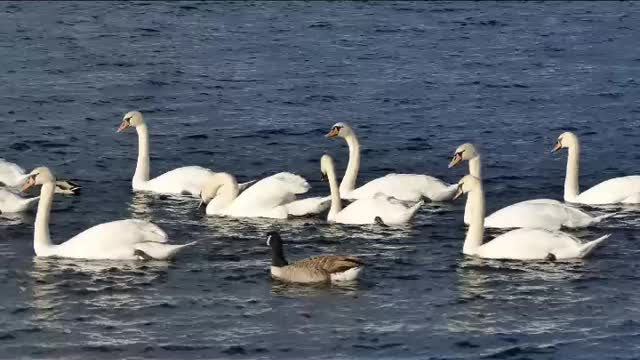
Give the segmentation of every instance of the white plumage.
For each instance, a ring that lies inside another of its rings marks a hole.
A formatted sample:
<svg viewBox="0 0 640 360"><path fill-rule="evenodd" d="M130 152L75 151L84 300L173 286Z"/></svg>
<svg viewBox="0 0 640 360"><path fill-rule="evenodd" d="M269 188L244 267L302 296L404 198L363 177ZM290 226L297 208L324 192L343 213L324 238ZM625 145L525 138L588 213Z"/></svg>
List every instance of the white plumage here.
<svg viewBox="0 0 640 360"><path fill-rule="evenodd" d="M0 188L0 213L14 213L23 212L33 208L37 205L39 197L28 198L24 198L4 188Z"/></svg>
<svg viewBox="0 0 640 360"><path fill-rule="evenodd" d="M34 228L34 250L37 256L46 257L55 256L68 258L91 259L130 260L141 258L162 260L170 258L183 248L192 244L176 245L167 244L168 240L166 233L156 225L146 221L130 219L110 222L97 225L84 231L65 242L57 245L51 243L49 229L49 221L54 192L55 178L48 168L41 167L33 170L27 181L26 188L36 185L42 185L41 196Z"/></svg>
<svg viewBox="0 0 640 360"><path fill-rule="evenodd" d="M341 194L338 188L333 161L329 155L323 155L321 159L321 171L328 177L331 194L331 207L329 211L327 221L348 224L373 224L381 221L385 224L389 225L394 224L402 224L407 222L412 218L423 203L423 201L409 204L405 202L395 199L381 193L376 194L370 198L364 198L356 200L342 209Z"/></svg>
<svg viewBox="0 0 640 360"><path fill-rule="evenodd" d="M347 123L336 123L326 137L343 137L349 146L349 162L339 189L341 197L345 199L359 199L370 198L381 193L394 198L405 201L419 201L426 198L432 201L444 201L451 200L455 193L456 186L448 184L432 176L416 174L391 174L372 180L360 187L356 188L356 183L360 165L360 144L354 131Z"/></svg>
<svg viewBox="0 0 640 360"><path fill-rule="evenodd" d="M463 254L484 258L499 259L529 260L582 258L588 255L604 240L611 235L606 235L587 243L583 243L575 237L559 231L552 231L541 229L516 229L499 236L488 242L483 244L485 204L484 193L481 180L471 175L467 175L459 183L458 196L464 193L473 198L472 214L470 223L463 247Z"/></svg>
<svg viewBox="0 0 640 360"><path fill-rule="evenodd" d="M236 180L232 175L225 173L217 173L202 191L203 202L208 203L206 213L212 215L239 217L261 217L285 219L290 216L300 216L316 214L327 209L329 204L329 198L317 197L297 200L296 196L307 192L311 188L306 180L300 176L290 173L282 172L260 180L240 194Z"/></svg>
<svg viewBox="0 0 640 360"><path fill-rule="evenodd" d="M580 192L579 179L580 145L578 137L574 134L570 132L565 132L559 136L555 147L554 152L564 148L568 148L568 154L564 190L564 200L571 203L595 205L600 205L624 203L640 203L640 176L636 175L614 178L602 182L583 192Z"/></svg>

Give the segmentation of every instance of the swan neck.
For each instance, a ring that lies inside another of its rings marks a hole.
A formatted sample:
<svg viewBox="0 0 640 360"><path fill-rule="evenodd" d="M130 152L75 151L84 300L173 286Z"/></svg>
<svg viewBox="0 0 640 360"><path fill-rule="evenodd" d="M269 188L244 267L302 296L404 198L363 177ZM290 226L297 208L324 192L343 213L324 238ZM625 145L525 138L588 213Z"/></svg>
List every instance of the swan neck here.
<svg viewBox="0 0 640 360"><path fill-rule="evenodd" d="M330 210L328 214L328 220L332 220L342 209L341 199L340 194L340 190L338 187L337 181L335 173L335 169L332 165L327 170L327 175L329 183L331 196L331 205Z"/></svg>
<svg viewBox="0 0 640 360"><path fill-rule="evenodd" d="M484 193L482 184L479 184L477 188L469 193L468 196L471 200L473 205L471 209L472 212L468 231L465 240L463 248L463 253L469 255L473 255L477 253L478 248L482 245L484 233L485 203Z"/></svg>
<svg viewBox="0 0 640 360"><path fill-rule="evenodd" d="M146 124L142 124L135 127L138 135L138 158L135 173L133 179L133 183L136 184L149 181L150 171L149 139L149 135L148 128Z"/></svg>
<svg viewBox="0 0 640 360"><path fill-rule="evenodd" d="M481 159L480 155L476 155L476 156L469 160L469 174L479 179L482 179L481 168ZM473 196L467 196L466 203L465 202L464 222L466 225L470 224L471 218L473 211L473 200L474 202Z"/></svg>
<svg viewBox="0 0 640 360"><path fill-rule="evenodd" d="M340 193L345 194L351 192L355 189L360 163L360 145L357 136L353 133L345 137L349 150L349 159L345 174L340 185Z"/></svg>
<svg viewBox="0 0 640 360"><path fill-rule="evenodd" d="M577 143L568 148L568 153L566 173L564 188L564 201L571 202L575 201L579 194L579 172L580 150L580 145L576 142Z"/></svg>
<svg viewBox="0 0 640 360"><path fill-rule="evenodd" d="M473 158L469 160L469 174L477 178L482 179L481 168L481 159L480 155L478 155Z"/></svg>
<svg viewBox="0 0 640 360"><path fill-rule="evenodd" d="M53 182L43 184L42 188L35 221L34 236L34 250L37 256L47 255L50 251L52 247L49 228L50 215L55 189L55 183Z"/></svg>

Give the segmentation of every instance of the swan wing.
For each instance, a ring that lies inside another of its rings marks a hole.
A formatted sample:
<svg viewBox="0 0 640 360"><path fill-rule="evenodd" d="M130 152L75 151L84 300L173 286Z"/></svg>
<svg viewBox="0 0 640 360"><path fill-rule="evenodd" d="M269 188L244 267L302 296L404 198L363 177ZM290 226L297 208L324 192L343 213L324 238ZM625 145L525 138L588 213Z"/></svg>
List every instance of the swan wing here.
<svg viewBox="0 0 640 360"><path fill-rule="evenodd" d="M503 234L484 244L478 249L477 253L480 257L498 259L512 259L525 260L544 259L552 253L557 259L561 259L581 257L582 243L575 237L559 231L552 231L541 229L518 229Z"/></svg>
<svg viewBox="0 0 640 360"><path fill-rule="evenodd" d="M9 162L4 159L0 158L0 183L10 187L16 187L21 185L24 181L25 170L16 164Z"/></svg>
<svg viewBox="0 0 640 360"><path fill-rule="evenodd" d="M408 206L404 203L397 201L393 201L387 197L378 195L375 197L356 200L335 215L334 221L347 224L371 224L375 223L375 218L380 217L385 224L399 224L408 222L418 209L423 203L422 201L412 205Z"/></svg>
<svg viewBox="0 0 640 360"><path fill-rule="evenodd" d="M499 210L488 216L485 220L485 227L490 228L538 228L552 230L559 230L562 226L571 227L582 227L590 225L594 220L594 218L580 210L561 203L529 201L525 201L508 206Z"/></svg>
<svg viewBox="0 0 640 360"><path fill-rule="evenodd" d="M640 196L635 195L640 193L640 176L628 176L624 177L613 178L602 182L583 192L576 198L578 203L597 205L612 204L624 202L629 203L634 199L640 200Z"/></svg>
<svg viewBox="0 0 640 360"><path fill-rule="evenodd" d="M201 190L215 173L208 169L197 166L188 166L175 169L165 173L145 183L140 187L135 190L141 190L150 191L167 194L177 194L199 196Z"/></svg>
<svg viewBox="0 0 640 360"><path fill-rule="evenodd" d="M231 205L229 209L231 213L245 212L250 213L263 209L272 209L295 200L295 195L307 192L310 187L306 180L300 176L294 174L283 172L268 177L260 180L248 188L237 197Z"/></svg>
<svg viewBox="0 0 640 360"><path fill-rule="evenodd" d="M167 234L155 224L145 221L132 219L109 222L97 225L86 230L60 245L56 246L55 255L66 257L92 259L135 259L134 251L137 249L138 244L151 242L156 243L166 243L168 240Z"/></svg>
<svg viewBox="0 0 640 360"><path fill-rule="evenodd" d="M372 197L378 193L382 193L400 200L407 201L418 201L425 198L435 201L449 200L454 196L457 186L448 184L439 179L427 175L411 174L390 174L373 180L345 195L346 198L360 199Z"/></svg>

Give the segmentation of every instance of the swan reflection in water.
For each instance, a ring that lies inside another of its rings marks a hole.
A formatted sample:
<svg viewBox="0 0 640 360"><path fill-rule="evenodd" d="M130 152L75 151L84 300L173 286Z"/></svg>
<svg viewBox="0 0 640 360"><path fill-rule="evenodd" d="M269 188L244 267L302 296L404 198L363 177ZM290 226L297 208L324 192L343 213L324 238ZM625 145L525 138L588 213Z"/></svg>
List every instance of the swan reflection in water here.
<svg viewBox="0 0 640 360"><path fill-rule="evenodd" d="M33 267L29 274L31 278L31 298L27 297L28 306L33 309L34 320L74 319L77 315L74 311L91 312L102 310L106 313L111 313L118 308L134 309L150 305L155 302L163 302L161 298L146 296L141 296L140 291L152 291L148 285L166 282L168 273L171 263L163 261L151 261L147 262L135 261L82 260L76 259L34 257ZM78 310L78 303L82 309Z"/></svg>
<svg viewBox="0 0 640 360"><path fill-rule="evenodd" d="M490 335L502 333L550 331L566 324L550 313L572 312L571 305L585 300L584 294L574 287L566 285L578 281L584 277L584 260L578 259L552 262L544 261L519 261L489 260L466 256L457 269L458 279L458 297L455 301L457 309L448 319L448 331L464 333L472 331ZM545 312L548 308L547 316L536 316L534 312ZM521 321L525 315L527 321Z"/></svg>

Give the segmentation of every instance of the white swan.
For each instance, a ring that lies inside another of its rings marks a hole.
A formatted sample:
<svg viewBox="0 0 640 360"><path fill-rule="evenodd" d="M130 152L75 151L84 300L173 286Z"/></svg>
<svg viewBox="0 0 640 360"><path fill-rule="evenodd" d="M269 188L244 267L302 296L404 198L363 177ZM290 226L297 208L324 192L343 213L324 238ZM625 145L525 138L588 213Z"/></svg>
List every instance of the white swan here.
<svg viewBox="0 0 640 360"><path fill-rule="evenodd" d="M405 201L418 201L426 198L432 201L442 201L451 200L455 193L457 186L447 184L437 178L426 175L412 174L390 174L370 181L359 188L355 189L360 163L360 145L354 130L346 123L339 122L334 125L326 137L341 137L345 139L349 148L349 162L340 186L340 195L346 199L357 199L370 198L379 193Z"/></svg>
<svg viewBox="0 0 640 360"><path fill-rule="evenodd" d="M563 226L571 228L580 228L594 225L615 214L610 214L594 217L580 210L553 199L534 199L516 203L500 209L485 218L485 228L539 228L551 230L558 230ZM466 143L459 146L456 150L453 158L449 165L449 169L465 161L469 161L469 174L481 179L481 158L474 145ZM468 226L472 213L472 203L473 197L468 197L465 206L464 221Z"/></svg>
<svg viewBox="0 0 640 360"><path fill-rule="evenodd" d="M284 172L270 176L259 181L239 195L239 187L235 177L227 173L218 173L213 175L201 193L202 204L207 203L206 211L207 215L214 215L236 217L259 217L285 219L291 216L303 216L320 213L328 208L330 200L328 197L319 197L296 200L296 195L305 193L311 188L306 180L298 175Z"/></svg>
<svg viewBox="0 0 640 360"><path fill-rule="evenodd" d="M0 188L0 213L14 213L23 212L28 210L34 208L38 201L39 197L24 198L4 188Z"/></svg>
<svg viewBox="0 0 640 360"><path fill-rule="evenodd" d="M585 243L570 235L559 231L551 231L543 229L516 229L499 236L487 243L483 244L485 209L485 201L482 180L471 175L466 175L458 184L456 198L465 193L474 198L473 212L470 225L464 243L463 254L484 258L499 259L532 260L541 259L553 260L558 259L582 258L588 255L597 245L610 236L609 234L592 241Z"/></svg>
<svg viewBox="0 0 640 360"><path fill-rule="evenodd" d="M5 160L5 159L0 158L0 186L4 186L12 188L19 188L23 186L27 179L26 173L24 169L18 165ZM56 182L56 187L55 192L57 193L75 195L79 194L81 187L76 183L66 180L60 180Z"/></svg>
<svg viewBox="0 0 640 360"><path fill-rule="evenodd" d="M321 168L322 174L328 178L331 194L331 207L329 211L327 221L346 224L372 224L376 223L391 224L400 224L408 222L415 214L420 207L424 203L422 200L410 206L399 200L387 196L383 194L377 194L371 198L359 199L353 202L343 209L341 201L340 191L338 187L333 160L330 156L325 154L321 159Z"/></svg>
<svg viewBox="0 0 640 360"><path fill-rule="evenodd" d="M140 220L123 220L105 223L90 228L61 244L55 245L51 243L49 229L49 221L54 193L55 178L48 168L40 167L33 170L29 175L23 190L35 185L42 185L41 196L36 216L34 234L34 248L36 256L43 257L55 256L68 258L128 260L137 259L167 259L172 257L183 248L193 244L171 245L167 243L168 239L164 231L152 223Z"/></svg>
<svg viewBox="0 0 640 360"><path fill-rule="evenodd" d="M560 135L552 152L555 152L563 148L568 148L568 155L565 182L564 185L564 200L571 203L595 205L599 205L623 203L640 203L640 176L637 175L614 178L604 181L581 193L579 189L579 176L580 144L577 136L570 132L565 132Z"/></svg>
<svg viewBox="0 0 640 360"><path fill-rule="evenodd" d="M165 194L174 194L199 196L201 190L210 180L215 173L208 169L197 166L188 166L175 169L161 175L150 180L149 134L147 126L141 113L137 111L131 111L124 115L123 122L117 130L118 133L130 127L135 127L138 135L139 142L137 166L132 181L132 187L134 191L146 191ZM241 191L253 182L251 182L240 185Z"/></svg>

